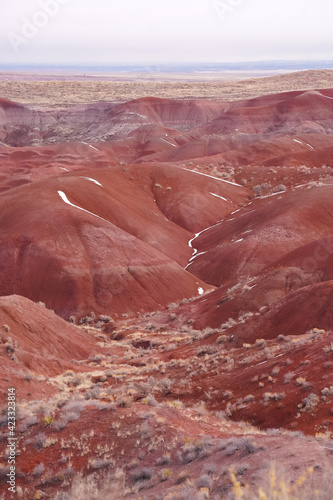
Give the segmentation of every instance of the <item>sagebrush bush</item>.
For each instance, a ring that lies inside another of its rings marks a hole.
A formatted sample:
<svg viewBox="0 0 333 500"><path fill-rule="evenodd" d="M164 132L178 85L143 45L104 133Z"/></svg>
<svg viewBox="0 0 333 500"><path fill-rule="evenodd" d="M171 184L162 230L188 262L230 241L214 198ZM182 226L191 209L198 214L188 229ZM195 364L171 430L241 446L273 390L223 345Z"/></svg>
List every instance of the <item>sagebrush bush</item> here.
<svg viewBox="0 0 333 500"><path fill-rule="evenodd" d="M270 467L262 471L260 484L256 487L251 487L246 484L242 484L238 479L236 472L231 470L230 475L232 483L232 491L227 498L230 500L240 499L245 500L310 500L316 499L321 500L331 500L333 497L333 481L332 468L329 464L325 469L321 482L317 481L317 487L312 482L316 467L309 467L301 472L299 476L296 480L291 477L290 471L281 466L273 463Z"/></svg>
<svg viewBox="0 0 333 500"><path fill-rule="evenodd" d="M109 467L112 463L112 460L108 459L96 459L90 464L90 468L97 470Z"/></svg>
<svg viewBox="0 0 333 500"><path fill-rule="evenodd" d="M43 463L38 464L33 470L32 474L36 477L41 476L45 469L45 467Z"/></svg>
<svg viewBox="0 0 333 500"><path fill-rule="evenodd" d="M211 476L207 474L203 474L205 475L200 476L196 484L197 488L207 488L207 489L211 490L213 482L213 480Z"/></svg>
<svg viewBox="0 0 333 500"><path fill-rule="evenodd" d="M132 481L135 482L143 481L147 481L151 479L154 473L154 469L152 468L145 467L143 468L135 469L135 470L131 472L130 476Z"/></svg>
<svg viewBox="0 0 333 500"><path fill-rule="evenodd" d="M124 498L125 484L125 477L123 471L119 469L113 474L109 474L104 478L99 486L93 476L89 476L84 478L80 475L76 476L69 491L58 493L54 498L54 500L99 500L103 498L109 500L121 500Z"/></svg>

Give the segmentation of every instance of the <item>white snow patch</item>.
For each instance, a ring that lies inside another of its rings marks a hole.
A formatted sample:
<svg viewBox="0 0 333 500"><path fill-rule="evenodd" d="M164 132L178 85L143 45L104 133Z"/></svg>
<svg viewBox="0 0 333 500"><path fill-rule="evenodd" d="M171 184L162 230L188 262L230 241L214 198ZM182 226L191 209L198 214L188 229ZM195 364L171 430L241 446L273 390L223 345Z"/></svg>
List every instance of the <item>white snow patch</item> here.
<svg viewBox="0 0 333 500"><path fill-rule="evenodd" d="M201 173L203 172L198 172L194 170L188 170L188 171L193 173L196 174L208 177L209 178L212 180L213 179L217 181L226 183L240 187L242 187L242 186L236 183L222 179L213 177L207 174ZM180 167L175 167L180 169L182 168Z"/></svg>
<svg viewBox="0 0 333 500"><path fill-rule="evenodd" d="M219 221L219 222L203 230L198 233L196 233L194 237L188 242L188 246L193 249L193 253L191 258L189 262L185 268L185 270L188 268L191 263L191 261L198 255L198 251L195 247L194 249L192 244L193 242L193 241L203 233L214 227L215 227L222 223L222 221ZM207 253L205 252L201 252L200 254Z"/></svg>
<svg viewBox="0 0 333 500"><path fill-rule="evenodd" d="M197 253L196 249L194 249L196 253L190 258L189 263L193 263L191 262L198 257L198 256L203 255L207 253L207 251L203 252L201 252Z"/></svg>
<svg viewBox="0 0 333 500"><path fill-rule="evenodd" d="M217 223L203 230L198 233L196 233L194 237L188 242L188 246L191 248L193 248L194 252L197 253L197 249L194 249L192 245L192 242L203 233L216 226L220 224L220 222Z"/></svg>
<svg viewBox="0 0 333 500"><path fill-rule="evenodd" d="M195 234L193 238L189 240L188 245L189 247L193 249L193 253L186 267L185 266L185 270L189 267L195 258L200 255L207 253L207 251L198 253L197 249L193 247L193 243L196 238L197 238L203 233L217 226L218 226L224 222L228 222L223 219L216 223ZM242 210L244 210L244 207L241 208L236 210L235 211L231 213L234 214ZM250 202L249 205L250 205L254 202ZM228 219L231 220L236 220L234 219ZM201 175L205 175L207 174L203 174ZM256 210L252 210L253 212ZM180 167L175 167L178 168ZM214 193L209 193L212 194Z"/></svg>
<svg viewBox="0 0 333 500"><path fill-rule="evenodd" d="M176 145L169 141L163 138L160 139L168 144L172 145L172 146L177 148L177 145Z"/></svg>
<svg viewBox="0 0 333 500"><path fill-rule="evenodd" d="M211 195L215 197L219 198L227 202L228 200L225 198L221 196L214 193L210 192Z"/></svg>
<svg viewBox="0 0 333 500"><path fill-rule="evenodd" d="M256 199L265 199L270 197L282 195L286 194L286 192L278 191L280 192L270 194L265 196L261 196Z"/></svg>
<svg viewBox="0 0 333 500"><path fill-rule="evenodd" d="M89 177L84 177L82 176L80 177L91 182L95 183L95 184L100 186L103 187L101 183L100 183L94 179Z"/></svg>
<svg viewBox="0 0 333 500"><path fill-rule="evenodd" d="M126 114L130 115L134 115L139 117L143 119L147 119L148 117L145 115L139 114L141 113L131 112L127 112Z"/></svg>
<svg viewBox="0 0 333 500"><path fill-rule="evenodd" d="M60 167L60 169L67 171L70 171L68 169L64 167Z"/></svg>
<svg viewBox="0 0 333 500"><path fill-rule="evenodd" d="M69 201L67 197L63 191L58 191L59 196L60 196L65 203L71 206L87 213L104 221L108 223L110 223L110 222L103 218L97 215L82 208L78 206L73 204Z"/></svg>
<svg viewBox="0 0 333 500"><path fill-rule="evenodd" d="M198 290L199 295L203 295L204 291L203 288L199 287Z"/></svg>
<svg viewBox="0 0 333 500"><path fill-rule="evenodd" d="M82 144L86 145L91 148L97 151L101 151L100 150L93 146L83 141L82 140Z"/></svg>
<svg viewBox="0 0 333 500"><path fill-rule="evenodd" d="M244 238L242 238L240 239L235 241L235 243L240 242L244 240Z"/></svg>
<svg viewBox="0 0 333 500"><path fill-rule="evenodd" d="M294 139L293 140L293 141L298 143L302 145L303 146L305 145L312 149L313 149L315 148L310 145L311 144L301 142L301 141Z"/></svg>
<svg viewBox="0 0 333 500"><path fill-rule="evenodd" d="M241 216L245 216L251 213L254 213L255 211L255 209L252 210L247 212L246 212Z"/></svg>
<svg viewBox="0 0 333 500"><path fill-rule="evenodd" d="M333 99L332 97L327 96L320 93L321 96L328 99Z"/></svg>

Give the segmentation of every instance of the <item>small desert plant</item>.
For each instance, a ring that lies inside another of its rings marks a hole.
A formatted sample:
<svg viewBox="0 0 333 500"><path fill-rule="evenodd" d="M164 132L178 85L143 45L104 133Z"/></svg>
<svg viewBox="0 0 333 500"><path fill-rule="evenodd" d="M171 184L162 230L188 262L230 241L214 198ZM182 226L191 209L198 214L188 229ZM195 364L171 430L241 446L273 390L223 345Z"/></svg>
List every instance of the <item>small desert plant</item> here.
<svg viewBox="0 0 333 500"><path fill-rule="evenodd" d="M34 439L34 444L35 448L43 448L43 446L46 440L46 437L44 433L40 433L36 435Z"/></svg>
<svg viewBox="0 0 333 500"><path fill-rule="evenodd" d="M69 491L65 493L58 493L54 498L54 500L99 500L102 498L109 500L121 500L124 498L125 484L125 477L122 470L118 469L114 474L109 474L103 478L103 481L99 486L93 476L89 476L84 478L80 475L75 478Z"/></svg>
<svg viewBox="0 0 333 500"><path fill-rule="evenodd" d="M109 322L113 321L111 317L106 315L100 315L99 318L99 320L105 323L109 323Z"/></svg>
<svg viewBox="0 0 333 500"><path fill-rule="evenodd" d="M91 312L90 316L87 316L83 317L79 320L79 324L81 325L86 324L92 324L95 319L95 313L93 312Z"/></svg>
<svg viewBox="0 0 333 500"><path fill-rule="evenodd" d="M312 393L310 393L307 397L303 399L302 403L298 405L300 409L301 412L309 412L313 410L318 404L320 399L319 398L316 394Z"/></svg>
<svg viewBox="0 0 333 500"><path fill-rule="evenodd" d="M85 394L85 399L89 400L90 399L98 399L100 395L100 388L97 386L96 386L91 389L86 391Z"/></svg>
<svg viewBox="0 0 333 500"><path fill-rule="evenodd" d="M285 393L279 393L265 392L263 396L264 402L267 403L270 401L280 401L285 397Z"/></svg>
<svg viewBox="0 0 333 500"><path fill-rule="evenodd" d="M170 453L166 453L166 454L156 460L156 464L158 465L162 465L169 464L171 460L171 456Z"/></svg>
<svg viewBox="0 0 333 500"><path fill-rule="evenodd" d="M290 383L292 379L295 375L293 372L289 372L285 374L284 379L284 384L286 384Z"/></svg>
<svg viewBox="0 0 333 500"><path fill-rule="evenodd" d="M333 342L331 342L331 343L323 348L323 350L325 353L326 354L331 354L329 353L333 352Z"/></svg>
<svg viewBox="0 0 333 500"><path fill-rule="evenodd" d="M108 467L112 464L112 460L106 459L96 459L90 464L90 468L94 469L95 470L103 469Z"/></svg>
<svg viewBox="0 0 333 500"><path fill-rule="evenodd" d="M216 339L216 343L218 344L223 343L225 343L229 341L229 337L225 335L221 335Z"/></svg>
<svg viewBox="0 0 333 500"><path fill-rule="evenodd" d="M272 192L275 193L281 192L285 192L287 190L285 185L281 183L279 184L273 188Z"/></svg>
<svg viewBox="0 0 333 500"><path fill-rule="evenodd" d="M238 479L237 474L234 470L230 470L230 475L232 486L233 499L239 499L250 500L254 499L267 500L271 499L278 500L294 500L302 498L302 500L311 500L314 498L322 499L331 498L326 495L326 491L322 496L320 491L315 492L308 487L308 483L309 477L314 473L314 468L310 467L303 472L296 481L292 481L289 477L288 472L281 470L277 473L275 464L270 469L265 476L267 480L260 486L255 491L246 484L242 484Z"/></svg>
<svg viewBox="0 0 333 500"><path fill-rule="evenodd" d="M33 470L32 474L36 477L41 476L45 469L45 467L43 463L38 464Z"/></svg>
<svg viewBox="0 0 333 500"><path fill-rule="evenodd" d="M306 379L302 377L298 377L295 382L296 386L302 387L305 390L307 390L311 388L311 384L310 383L306 381Z"/></svg>
<svg viewBox="0 0 333 500"><path fill-rule="evenodd" d="M212 474L216 473L217 469L217 465L214 463L209 463L211 464L206 464L204 470L206 474Z"/></svg>
<svg viewBox="0 0 333 500"><path fill-rule="evenodd" d="M321 391L322 396L332 396L333 394L333 386L328 387L330 388L326 387Z"/></svg>
<svg viewBox="0 0 333 500"><path fill-rule="evenodd" d="M124 408L129 408L132 406L133 402L133 400L129 397L125 396L121 396L117 398L116 403L119 407Z"/></svg>
<svg viewBox="0 0 333 500"><path fill-rule="evenodd" d="M196 483L197 488L206 488L209 490L211 490L213 482L212 478L210 475L206 474L203 474L197 481L197 485Z"/></svg>
<svg viewBox="0 0 333 500"><path fill-rule="evenodd" d="M226 330L236 325L237 323L233 318L229 318L225 323L221 324L221 330Z"/></svg>
<svg viewBox="0 0 333 500"><path fill-rule="evenodd" d="M28 428L38 424L39 420L36 415L32 415L28 417L20 424L19 431L20 432L26 432Z"/></svg>
<svg viewBox="0 0 333 500"><path fill-rule="evenodd" d="M8 466L0 465L0 483L3 482L7 482L5 481L9 478L7 477L10 472L10 467Z"/></svg>
<svg viewBox="0 0 333 500"><path fill-rule="evenodd" d="M184 483L189 477L188 472L184 470L178 474L175 484L178 485Z"/></svg>
<svg viewBox="0 0 333 500"><path fill-rule="evenodd" d="M54 418L54 416L52 415L45 415L42 419L42 420L45 425L45 427L48 427L52 425Z"/></svg>
<svg viewBox="0 0 333 500"><path fill-rule="evenodd" d="M149 395L145 398L144 403L150 406L156 407L157 405L158 407L158 403L153 395Z"/></svg>
<svg viewBox="0 0 333 500"><path fill-rule="evenodd" d="M143 425L141 426L140 433L140 438L144 440L150 439L152 436L152 432L149 425L148 421L145 421Z"/></svg>
<svg viewBox="0 0 333 500"><path fill-rule="evenodd" d="M171 469L165 469L161 471L160 476L161 481L165 481L169 479L171 475Z"/></svg>
<svg viewBox="0 0 333 500"><path fill-rule="evenodd" d="M146 481L151 479L154 473L154 469L145 467L146 468L135 469L137 470L132 471L130 475L131 479L133 482Z"/></svg>

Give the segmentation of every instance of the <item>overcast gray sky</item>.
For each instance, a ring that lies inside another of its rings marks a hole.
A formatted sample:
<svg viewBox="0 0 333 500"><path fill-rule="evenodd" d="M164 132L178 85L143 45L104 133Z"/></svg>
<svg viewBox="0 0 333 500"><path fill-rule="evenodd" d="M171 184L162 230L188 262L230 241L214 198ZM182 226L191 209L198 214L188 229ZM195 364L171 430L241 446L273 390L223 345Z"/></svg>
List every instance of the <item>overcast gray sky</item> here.
<svg viewBox="0 0 333 500"><path fill-rule="evenodd" d="M97 64L137 63L154 64L173 62L223 62L288 59L293 60L312 60L333 59L333 2L328 0L85 0L12 0L4 3L0 23L0 63Z"/></svg>

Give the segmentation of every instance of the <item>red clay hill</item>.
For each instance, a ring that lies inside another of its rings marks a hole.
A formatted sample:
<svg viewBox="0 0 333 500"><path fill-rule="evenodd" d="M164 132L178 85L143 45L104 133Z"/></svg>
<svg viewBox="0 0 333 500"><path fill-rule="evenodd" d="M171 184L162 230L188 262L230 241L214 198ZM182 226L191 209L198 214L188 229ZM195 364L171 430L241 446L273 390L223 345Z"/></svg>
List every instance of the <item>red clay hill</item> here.
<svg viewBox="0 0 333 500"><path fill-rule="evenodd" d="M264 498L284 493L302 498L327 498L333 492L327 480L332 474L333 402L333 319L331 306L333 290L333 89L281 93L242 101L175 100L146 97L122 104L102 102L62 109L28 106L0 99L0 340L1 446L0 481L7 500L8 449L7 388L17 388L17 498L89 499L94 498L173 499Z"/></svg>

